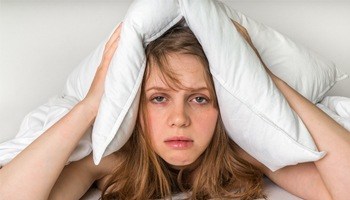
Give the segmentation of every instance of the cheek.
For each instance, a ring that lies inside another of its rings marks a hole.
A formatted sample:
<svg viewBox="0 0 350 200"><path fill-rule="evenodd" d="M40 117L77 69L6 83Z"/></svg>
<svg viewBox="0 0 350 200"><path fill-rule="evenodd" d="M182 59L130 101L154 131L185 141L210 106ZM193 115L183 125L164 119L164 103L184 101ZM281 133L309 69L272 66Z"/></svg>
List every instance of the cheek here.
<svg viewBox="0 0 350 200"><path fill-rule="evenodd" d="M214 132L218 118L218 112L216 109L212 109L206 112L202 112L201 114L197 115L196 123L197 129L201 135L206 136L202 138L204 139L202 140L210 141L214 133Z"/></svg>
<svg viewBox="0 0 350 200"><path fill-rule="evenodd" d="M148 131L146 131L152 144L155 145L160 138L161 138L161 134L165 127L164 128L165 121L164 123L165 116L164 118L164 113L160 112L159 110L150 108L150 109L147 110L147 125ZM156 140L157 138L158 140Z"/></svg>
<svg viewBox="0 0 350 200"><path fill-rule="evenodd" d="M161 117L162 115L163 114L158 111L154 109L150 109L146 112L148 112L148 116L147 121L149 128L149 129L152 133L153 131L159 129L159 127L162 123L162 119L165 117Z"/></svg>

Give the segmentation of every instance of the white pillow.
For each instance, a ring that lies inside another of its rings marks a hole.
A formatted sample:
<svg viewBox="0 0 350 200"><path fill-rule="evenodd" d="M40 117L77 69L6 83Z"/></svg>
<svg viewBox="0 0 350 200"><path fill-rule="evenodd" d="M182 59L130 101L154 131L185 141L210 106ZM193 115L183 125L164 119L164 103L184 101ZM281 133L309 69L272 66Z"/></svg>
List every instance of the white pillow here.
<svg viewBox="0 0 350 200"><path fill-rule="evenodd" d="M318 152L314 143L310 135L301 120L292 110L283 96L276 87L265 71L260 61L254 52L240 35L234 28L230 19L220 5L214 1L183 1L182 10L185 15L186 21L202 45L210 64L210 69L213 76L222 118L226 129L230 137L240 146L246 151L273 171L288 165L320 159L324 154L323 152Z"/></svg>
<svg viewBox="0 0 350 200"><path fill-rule="evenodd" d="M94 161L98 163L102 155L111 153L122 146L130 136L133 126L129 126L136 117L138 93L145 65L144 47L151 41L158 37L178 21L183 16L203 47L208 58L213 76L223 121L230 137L251 155L271 169L275 170L288 165L320 159L325 153L318 152L314 143L306 128L300 119L291 109L283 96L274 85L254 52L235 29L221 4L215 1L182 0L176 1L155 1L136 1L129 10L124 23L119 47L114 64L111 68L106 80L106 94L103 98L93 134ZM133 47L126 50L125 45ZM123 118L128 113L131 117ZM125 126L126 121L130 123Z"/></svg>
<svg viewBox="0 0 350 200"><path fill-rule="evenodd" d="M139 0L133 2L129 9L123 22L123 27L121 31L121 38L118 45L118 48L109 68L109 71L106 77L105 90L105 94L102 98L98 114L95 121L92 135L93 153L93 157L95 164L99 163L102 157L110 154L121 148L127 141L130 137L136 121L140 94L140 88L146 64L145 48L147 44L157 38L181 20L182 16L180 12L177 0L153 0L149 1L145 0Z"/></svg>

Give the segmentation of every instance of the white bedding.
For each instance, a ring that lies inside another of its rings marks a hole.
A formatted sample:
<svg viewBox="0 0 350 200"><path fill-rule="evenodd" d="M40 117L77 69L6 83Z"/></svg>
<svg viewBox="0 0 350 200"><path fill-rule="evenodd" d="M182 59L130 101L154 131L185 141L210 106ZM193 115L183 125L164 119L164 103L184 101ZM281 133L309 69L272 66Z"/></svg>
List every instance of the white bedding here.
<svg viewBox="0 0 350 200"><path fill-rule="evenodd" d="M317 105L317 106L325 112L340 124L348 130L350 130L350 98L345 97L333 96L329 96L325 98Z"/></svg>

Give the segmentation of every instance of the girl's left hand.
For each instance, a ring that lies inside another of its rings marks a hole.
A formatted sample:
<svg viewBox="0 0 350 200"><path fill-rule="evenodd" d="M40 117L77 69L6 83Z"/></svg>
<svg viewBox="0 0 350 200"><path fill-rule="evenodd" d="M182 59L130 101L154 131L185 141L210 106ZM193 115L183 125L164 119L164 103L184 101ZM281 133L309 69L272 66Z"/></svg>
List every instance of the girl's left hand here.
<svg viewBox="0 0 350 200"><path fill-rule="evenodd" d="M99 66L96 71L95 75L89 90L86 96L82 101L81 103L89 107L96 116L98 110L101 99L104 92L104 87L105 79L110 63L117 48L120 37L121 27L122 29L122 23L121 23L114 32L111 36L107 43L106 43L102 58L102 60Z"/></svg>
<svg viewBox="0 0 350 200"><path fill-rule="evenodd" d="M277 78L267 67L261 58L260 54L259 53L254 45L248 32L244 27L237 22L233 20L231 20L237 30L250 46L254 51L260 60L264 67L267 73L273 78Z"/></svg>

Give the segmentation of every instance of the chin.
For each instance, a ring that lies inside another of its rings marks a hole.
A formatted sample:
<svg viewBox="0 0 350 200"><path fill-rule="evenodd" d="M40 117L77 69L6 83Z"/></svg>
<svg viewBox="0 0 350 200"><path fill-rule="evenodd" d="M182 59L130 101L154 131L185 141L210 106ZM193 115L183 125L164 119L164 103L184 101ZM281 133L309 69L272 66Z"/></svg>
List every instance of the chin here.
<svg viewBox="0 0 350 200"><path fill-rule="evenodd" d="M175 152L169 151L164 151L161 153L156 152L158 156L160 156L166 163L174 168L176 168L180 169L194 164L194 163L198 163L200 159L199 160L200 155L197 154L197 153L185 151L179 151Z"/></svg>
<svg viewBox="0 0 350 200"><path fill-rule="evenodd" d="M184 167L188 166L192 164L197 160L195 159L183 159L185 158L179 159L174 158L170 159L165 159L163 158L165 162L172 166L172 167L176 169L180 169Z"/></svg>

